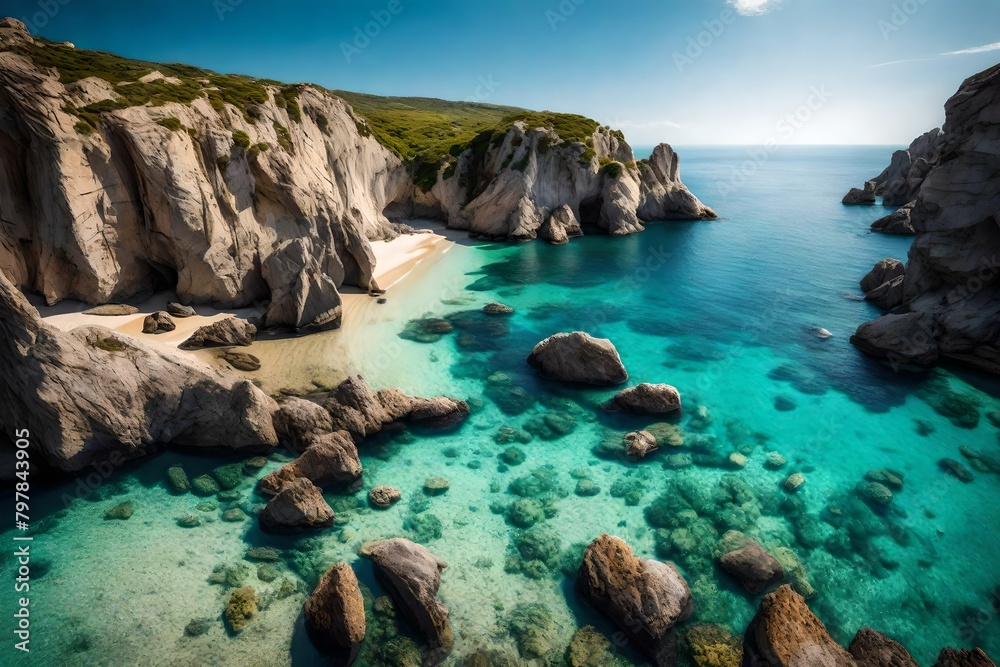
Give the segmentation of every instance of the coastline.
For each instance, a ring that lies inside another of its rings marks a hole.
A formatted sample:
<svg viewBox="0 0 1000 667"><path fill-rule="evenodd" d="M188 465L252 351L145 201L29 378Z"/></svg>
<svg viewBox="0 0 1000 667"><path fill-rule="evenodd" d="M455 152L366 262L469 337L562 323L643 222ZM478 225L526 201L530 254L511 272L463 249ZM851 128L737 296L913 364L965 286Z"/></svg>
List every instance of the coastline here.
<svg viewBox="0 0 1000 667"><path fill-rule="evenodd" d="M251 347L183 350L178 347L198 328L232 316L246 318L262 316L263 310L257 307L217 309L204 305L195 305L198 315L186 318L175 318L175 331L155 335L142 333L143 320L147 315L165 309L167 302L177 299L172 292L159 293L140 304L138 313L125 316L102 316L84 314L90 305L74 301L66 301L48 307L35 295L30 299L45 322L63 331L70 331L82 326L102 326L132 337L166 354L203 368L222 368L254 381L267 393L274 394L284 391L307 391L334 385L358 370L352 365L356 358L354 351L372 324L386 322L383 311L391 310L391 303L457 243L451 234L438 234L435 230L402 235L390 241L373 241L371 246L376 259L374 276L389 303L381 304L366 292L352 286L341 289L343 322L339 329L300 336L269 330L259 331L257 339ZM222 358L224 352L231 349L249 353L261 360L260 371L249 372L232 368Z"/></svg>

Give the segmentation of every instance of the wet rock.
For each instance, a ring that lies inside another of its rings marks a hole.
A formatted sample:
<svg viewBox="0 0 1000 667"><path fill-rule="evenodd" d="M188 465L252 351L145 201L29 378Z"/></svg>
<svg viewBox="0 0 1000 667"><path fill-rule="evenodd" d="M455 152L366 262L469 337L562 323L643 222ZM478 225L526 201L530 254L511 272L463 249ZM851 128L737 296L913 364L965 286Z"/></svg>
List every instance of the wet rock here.
<svg viewBox="0 0 1000 667"><path fill-rule="evenodd" d="M171 491L175 493L186 493L191 489L191 485L187 475L182 466L178 465L174 465L167 469L167 484Z"/></svg>
<svg viewBox="0 0 1000 667"><path fill-rule="evenodd" d="M995 662L981 649L977 648L970 650L945 648L940 653L936 662L933 667L996 667Z"/></svg>
<svg viewBox="0 0 1000 667"><path fill-rule="evenodd" d="M203 496L209 496L217 494L220 490L218 483L213 478L208 475L201 475L191 480L191 486L192 490L196 495Z"/></svg>
<svg viewBox="0 0 1000 667"><path fill-rule="evenodd" d="M235 634L241 632L257 613L257 603L256 592L252 587L246 586L235 590L232 594L226 607L224 615L230 630Z"/></svg>
<svg viewBox="0 0 1000 667"><path fill-rule="evenodd" d="M175 331L176 325L170 315L163 311L158 311L145 317L143 324L142 332L146 334L155 334Z"/></svg>
<svg viewBox="0 0 1000 667"><path fill-rule="evenodd" d="M227 362L230 366L238 370L249 372L254 372L260 370L261 366L260 360L255 356L247 353L235 352L230 351L223 355L223 360Z"/></svg>
<svg viewBox="0 0 1000 667"><path fill-rule="evenodd" d="M856 188L852 188L847 195L843 198L842 203L846 205L873 205L876 200L876 181L867 181L862 189Z"/></svg>
<svg viewBox="0 0 1000 667"><path fill-rule="evenodd" d="M783 579L783 570L778 560L764 549L755 540L749 540L746 546L723 554L719 560L720 567L731 576L751 594L758 594L774 585Z"/></svg>
<svg viewBox="0 0 1000 667"><path fill-rule="evenodd" d="M881 469L877 470L869 470L864 477L866 481L878 483L883 485L894 491L900 491L903 487L903 475L896 471L889 469Z"/></svg>
<svg viewBox="0 0 1000 667"><path fill-rule="evenodd" d="M948 458L942 458L938 463L939 467L947 473L957 478L964 483L970 483L974 481L974 477L968 469L958 461Z"/></svg>
<svg viewBox="0 0 1000 667"><path fill-rule="evenodd" d="M233 463L217 467L209 473L221 489L226 491L234 489L243 483L245 479L243 472L243 466L239 463Z"/></svg>
<svg viewBox="0 0 1000 667"><path fill-rule="evenodd" d="M123 304L104 304L83 311L83 315L108 316L127 316L136 314L140 311L134 306Z"/></svg>
<svg viewBox="0 0 1000 667"><path fill-rule="evenodd" d="M630 641L658 667L676 664L676 645L674 626L691 616L693 608L692 596L686 582L673 565L635 557L625 541L605 534L594 540L587 549L576 582L578 594L615 622Z"/></svg>
<svg viewBox="0 0 1000 667"><path fill-rule="evenodd" d="M880 506L885 506L891 503L893 499L893 492L886 486L878 482L863 482L858 485L855 490L858 496L864 501L873 505Z"/></svg>
<svg viewBox="0 0 1000 667"><path fill-rule="evenodd" d="M324 573L315 589L306 601L304 607L305 626L309 637L319 651L336 657L342 665L351 665L358 655L361 643L365 637L367 625L363 598L357 578L350 566L342 562L332 567Z"/></svg>
<svg viewBox="0 0 1000 667"><path fill-rule="evenodd" d="M453 646L454 641L447 608L436 598L441 582L441 572L447 565L422 546L401 538L396 538L366 545L363 554L369 556L374 563L376 576L386 589L407 621L426 639L428 651L425 657L425 664L436 664L442 661Z"/></svg>
<svg viewBox="0 0 1000 667"><path fill-rule="evenodd" d="M911 219L912 212L915 202L911 202L894 212L875 221L870 228L873 231L895 235L915 235L916 231L913 226Z"/></svg>
<svg viewBox="0 0 1000 667"><path fill-rule="evenodd" d="M448 480L439 476L434 476L425 480L423 487L424 493L429 496L435 496L442 495L448 491L450 487L450 484Z"/></svg>
<svg viewBox="0 0 1000 667"><path fill-rule="evenodd" d="M300 477L286 483L258 515L259 526L263 532L281 533L292 532L301 529L314 529L332 526L334 522L334 513L316 486L307 479Z"/></svg>
<svg viewBox="0 0 1000 667"><path fill-rule="evenodd" d="M626 450L627 455L633 458L641 459L653 452L657 450L659 446L654 436L648 432L644 431L631 432L625 436Z"/></svg>
<svg viewBox="0 0 1000 667"><path fill-rule="evenodd" d="M604 406L606 410L615 410L637 414L673 414L681 411L681 398L677 389L669 385L643 383L636 386L623 390Z"/></svg>
<svg viewBox="0 0 1000 667"><path fill-rule="evenodd" d="M608 339L597 339L583 332L573 332L556 334L538 343L527 358L527 363L542 376L562 381L603 386L619 384L628 380L628 375L613 344Z"/></svg>
<svg viewBox="0 0 1000 667"><path fill-rule="evenodd" d="M514 313L514 309L507 305L496 302L492 302L483 307L483 312L488 315L510 315Z"/></svg>
<svg viewBox="0 0 1000 667"><path fill-rule="evenodd" d="M847 650L855 659L858 667L920 667L917 663L903 646L885 635L870 628L863 628L856 633Z"/></svg>
<svg viewBox="0 0 1000 667"><path fill-rule="evenodd" d="M134 512L134 503L127 501L116 505L106 510L104 514L104 520L126 520L130 518Z"/></svg>
<svg viewBox="0 0 1000 667"><path fill-rule="evenodd" d="M904 277L905 271L905 266L901 261L891 258L885 258L877 263L869 273L864 276L860 282L861 290L867 294L878 287L895 279Z"/></svg>
<svg viewBox="0 0 1000 667"><path fill-rule="evenodd" d="M257 487L260 492L267 495L275 495L290 481L300 478L305 478L319 487L349 484L359 479L362 473L362 467L355 444L349 434L344 431L337 431L316 437L298 458L265 476L259 480Z"/></svg>
<svg viewBox="0 0 1000 667"><path fill-rule="evenodd" d="M778 452L773 451L766 454L764 465L767 468L773 470L778 470L782 468L787 464L787 458Z"/></svg>
<svg viewBox="0 0 1000 667"><path fill-rule="evenodd" d="M372 488L369 493L369 501L375 507L381 509L387 509L401 499L401 494L399 490L391 486L382 485Z"/></svg>
<svg viewBox="0 0 1000 667"><path fill-rule="evenodd" d="M865 300L870 301L883 310L890 310L902 304L905 299L905 290L904 277L900 276L877 287L866 294Z"/></svg>
<svg viewBox="0 0 1000 667"><path fill-rule="evenodd" d="M932 366L938 361L940 352L938 344L933 335L934 323L931 319L919 312L909 312L901 314L888 314L860 325L849 341L865 353L877 358L887 359L897 364L902 363L920 366Z"/></svg>
<svg viewBox="0 0 1000 667"><path fill-rule="evenodd" d="M195 316L197 314L194 308L175 302L168 302L166 306L166 312L173 317L180 318L185 318Z"/></svg>
<svg viewBox="0 0 1000 667"><path fill-rule="evenodd" d="M254 342L257 331L257 327L245 320L233 316L199 328L178 347L182 349L195 349L213 347L242 346L249 346Z"/></svg>
<svg viewBox="0 0 1000 667"><path fill-rule="evenodd" d="M748 667L851 667L855 667L854 659L830 637L821 621L810 611L803 598L786 584L764 597L757 613L747 629L744 638L744 655L743 666Z"/></svg>
<svg viewBox="0 0 1000 667"><path fill-rule="evenodd" d="M293 451L302 451L318 436L330 433L334 430L330 413L321 406L311 401L296 397L288 397L279 406L273 417L273 423L281 445Z"/></svg>
<svg viewBox="0 0 1000 667"><path fill-rule="evenodd" d="M806 480L805 476L800 473L793 473L784 481L782 485L785 490L790 493L795 493L805 484Z"/></svg>
<svg viewBox="0 0 1000 667"><path fill-rule="evenodd" d="M267 465L267 459L264 457L257 456L259 457L252 457L243 463L243 474L249 476L253 476Z"/></svg>

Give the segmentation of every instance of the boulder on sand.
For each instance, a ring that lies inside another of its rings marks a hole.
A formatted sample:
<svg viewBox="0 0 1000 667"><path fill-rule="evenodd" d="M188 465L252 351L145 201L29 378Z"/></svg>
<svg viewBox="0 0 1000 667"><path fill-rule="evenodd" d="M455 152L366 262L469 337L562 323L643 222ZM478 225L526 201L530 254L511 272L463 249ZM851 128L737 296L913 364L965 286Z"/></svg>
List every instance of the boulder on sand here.
<svg viewBox="0 0 1000 667"><path fill-rule="evenodd" d="M342 666L354 663L366 633L366 621L363 598L357 578L352 568L341 561L325 572L304 606L305 627L312 642L320 652L334 656Z"/></svg>
<svg viewBox="0 0 1000 667"><path fill-rule="evenodd" d="M256 326L246 320L234 317L230 317L199 328L186 340L179 347L183 349L194 349L210 347L243 346L249 346L254 342L257 331Z"/></svg>
<svg viewBox="0 0 1000 667"><path fill-rule="evenodd" d="M606 386L624 383L628 378L628 374L614 345L608 339L597 339L583 332L577 332L556 334L538 343L527 358L527 363L535 369L542 376L562 381Z"/></svg>
<svg viewBox="0 0 1000 667"><path fill-rule="evenodd" d="M676 662L676 640L674 625L689 618L693 610L692 596L685 580L672 564L634 557L630 547L621 539L604 534L592 542L585 552L576 582L576 589L579 595L615 622L631 642L658 667L672 667Z"/></svg>
<svg viewBox="0 0 1000 667"><path fill-rule="evenodd" d="M263 320L268 327L281 326L292 327L297 333L309 333L339 328L342 316L342 301L335 282L321 267L323 255L307 236L286 241L280 245L261 264L261 274L271 290L271 301Z"/></svg>
<svg viewBox="0 0 1000 667"><path fill-rule="evenodd" d="M161 311L157 311L145 317L143 324L142 332L146 334L155 334L175 331L176 325L172 318L167 312Z"/></svg>
<svg viewBox="0 0 1000 667"><path fill-rule="evenodd" d="M402 538L395 538L364 545L362 554L370 557L374 563L376 576L386 589L407 621L426 639L428 651L424 659L424 665L433 665L441 662L453 646L454 640L447 608L436 598L441 582L441 572L447 565L424 547Z"/></svg>

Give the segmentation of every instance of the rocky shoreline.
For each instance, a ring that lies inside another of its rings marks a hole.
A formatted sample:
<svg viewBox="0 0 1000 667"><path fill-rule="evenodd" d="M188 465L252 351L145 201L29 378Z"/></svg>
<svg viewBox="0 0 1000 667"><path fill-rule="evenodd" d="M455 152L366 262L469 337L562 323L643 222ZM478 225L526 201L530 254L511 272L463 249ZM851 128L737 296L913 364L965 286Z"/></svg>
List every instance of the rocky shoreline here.
<svg viewBox="0 0 1000 667"><path fill-rule="evenodd" d="M1000 182L995 176L1000 170L1000 122L996 119L1000 105L1000 65L968 78L945 106L946 120L942 130L934 130L915 140L908 150L897 152L885 172L865 185L870 196L862 197L856 188L848 198L875 204L875 193L883 193L883 204L903 207L873 224L873 229L888 233L912 233L914 237L905 266L897 260L882 260L861 284L867 298L889 313L860 326L851 340L860 350L898 366L931 366L941 362L957 363L993 374L1000 374ZM887 274L881 267L891 261L894 270Z"/></svg>

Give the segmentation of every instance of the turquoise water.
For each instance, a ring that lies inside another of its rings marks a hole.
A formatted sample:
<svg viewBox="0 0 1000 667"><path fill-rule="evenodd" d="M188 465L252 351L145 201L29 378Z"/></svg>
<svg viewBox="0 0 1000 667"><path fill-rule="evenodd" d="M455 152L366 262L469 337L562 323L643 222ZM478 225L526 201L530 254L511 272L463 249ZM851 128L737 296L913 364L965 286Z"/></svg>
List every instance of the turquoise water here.
<svg viewBox="0 0 1000 667"><path fill-rule="evenodd" d="M590 235L559 248L541 244L457 244L426 276L390 291L390 314L360 342L354 361L330 358L331 366L361 371L374 387L394 385L414 394L444 393L472 399L475 410L466 424L451 432L403 432L370 440L361 447L366 483L358 493L328 492L339 519L336 528L304 541L263 536L252 521L222 522L221 511L238 506L249 516L263 501L251 492L254 479L281 464L280 454L238 488L240 497L197 509L202 497L169 494L163 482L167 465L180 462L192 477L231 460L171 452L121 470L87 498L74 499L74 483L44 491L36 503L50 517L33 544L40 570L32 584L33 640L29 660L4 650L2 664L322 665L302 629L301 604L319 572L340 559L353 562L361 580L379 595L369 564L353 555L364 541L400 535L419 540L447 562L440 595L451 611L457 646L447 664L459 665L476 648L493 647L528 665L558 664L576 628L589 623L610 634L609 623L575 599L570 575L582 546L603 531L622 536L640 555L678 562L695 594L695 622L721 623L740 634L760 601L732 584L712 563L714 545L729 528L747 532L797 568L792 578L836 639L846 644L859 628L868 625L900 639L921 663L931 664L941 646L978 646L1000 655L1000 621L990 604L1000 578L997 561L1000 477L975 470L967 485L939 468L942 457L964 462L959 445L1000 457L998 431L984 416L1000 407L998 383L982 376L942 371L918 375L893 370L859 355L847 342L855 327L878 312L858 299L858 279L883 256L904 257L909 240L868 233L868 225L883 209L842 207L839 200L851 185L883 168L889 148L783 148L760 164L739 148L693 148L681 151L683 180L722 217L715 222L650 224L644 234L618 239ZM567 388L535 377L523 360L535 343L551 333L578 328L614 341L634 382L668 382L685 397L684 446L632 463L600 446L652 421L605 414L599 407L614 391ZM240 635L230 638L220 620L231 584L254 585L266 606ZM886 467L904 474L904 485L887 508L872 509L854 494L867 471ZM400 338L409 319L447 316L456 328L433 343ZM275 580L264 582L243 555L249 545L281 548ZM380 483L399 487L404 500L384 513L367 508L366 490ZM511 318L486 318L477 309L495 299L517 308ZM449 479L448 493L428 498L420 490L430 475ZM104 511L129 499L136 511L128 521L104 520ZM794 471L808 480L794 497L780 485ZM209 619L205 634L185 637L185 625L195 618ZM516 435L533 432L530 442L502 442L501 427ZM189 513L202 517L201 526L182 529L176 520ZM764 465L770 451L788 459L779 471ZM218 566L229 567L229 584L208 581ZM734 184L733 168L754 166L752 177ZM361 664L399 664L366 652ZM734 451L748 457L743 469L729 463ZM0 610L8 619L14 596L5 595ZM626 646L624 664L644 664ZM829 329L832 338L817 339L814 327Z"/></svg>

